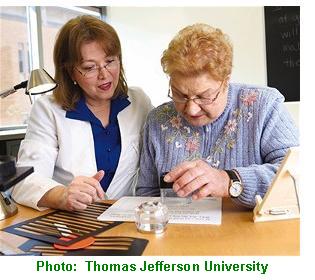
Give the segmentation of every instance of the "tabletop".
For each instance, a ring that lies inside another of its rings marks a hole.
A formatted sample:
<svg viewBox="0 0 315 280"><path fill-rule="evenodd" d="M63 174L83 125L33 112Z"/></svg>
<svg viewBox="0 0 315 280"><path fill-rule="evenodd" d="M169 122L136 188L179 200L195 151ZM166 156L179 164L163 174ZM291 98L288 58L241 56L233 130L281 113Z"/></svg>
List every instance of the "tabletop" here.
<svg viewBox="0 0 315 280"><path fill-rule="evenodd" d="M223 199L222 214L222 221L221 225L206 225L168 224L165 232L161 234L142 233L138 232L133 222L125 222L100 234L102 236L126 236L147 239L149 242L142 255L153 256L180 256L231 256L235 255L250 256L254 255L267 256L279 256L290 255L296 256L300 254L300 220L298 219L256 223L253 222L253 213L251 210L234 203L229 199ZM40 212L24 206L18 205L19 211L15 216L0 221L0 229L41 215L49 213L50 210ZM26 238L0 231L0 238L17 247L26 241Z"/></svg>

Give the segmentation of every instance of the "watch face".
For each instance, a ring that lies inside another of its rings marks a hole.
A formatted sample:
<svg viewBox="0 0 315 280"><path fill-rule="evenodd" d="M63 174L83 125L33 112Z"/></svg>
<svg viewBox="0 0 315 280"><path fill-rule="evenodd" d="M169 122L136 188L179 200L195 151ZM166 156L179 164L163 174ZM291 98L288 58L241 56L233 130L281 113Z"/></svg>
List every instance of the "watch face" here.
<svg viewBox="0 0 315 280"><path fill-rule="evenodd" d="M242 184L239 182L233 182L229 190L230 195L233 197L238 197L241 193L243 189Z"/></svg>

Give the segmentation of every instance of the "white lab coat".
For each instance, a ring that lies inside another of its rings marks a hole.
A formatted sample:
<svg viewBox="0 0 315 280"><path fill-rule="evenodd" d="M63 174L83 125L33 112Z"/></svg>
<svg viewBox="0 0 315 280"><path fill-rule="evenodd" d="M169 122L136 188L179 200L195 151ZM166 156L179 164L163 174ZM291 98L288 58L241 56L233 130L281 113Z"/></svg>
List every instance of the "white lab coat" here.
<svg viewBox="0 0 315 280"><path fill-rule="evenodd" d="M37 203L47 191L58 185L68 185L75 176L92 176L97 172L93 136L90 123L87 121L76 120L65 117L66 111L54 102L52 96L42 96L34 103L31 113L25 138L21 143L18 158L17 166L33 166L35 172L19 183L14 187L11 195L16 202L42 211L46 208L38 208ZM118 119L121 136L121 153L117 169L113 179L106 193L110 199L117 199L126 195L132 195L136 182L139 163L141 136L141 131L148 113L152 108L150 100L140 88L130 88L128 92L128 98L131 104L121 111L118 115Z"/></svg>

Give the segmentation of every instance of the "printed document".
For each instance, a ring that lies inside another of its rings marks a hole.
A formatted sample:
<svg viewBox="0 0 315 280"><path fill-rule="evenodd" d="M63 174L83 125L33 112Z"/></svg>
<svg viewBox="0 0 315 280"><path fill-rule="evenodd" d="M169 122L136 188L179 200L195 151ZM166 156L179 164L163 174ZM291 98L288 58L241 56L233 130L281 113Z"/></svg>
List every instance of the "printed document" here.
<svg viewBox="0 0 315 280"><path fill-rule="evenodd" d="M219 225L221 224L222 208L222 198L215 198L209 197L201 200L192 201L192 203L182 205L177 203L167 205L169 212L169 223L180 224L210 224ZM97 219L103 221L126 221L135 222L135 208L141 204L147 201L158 201L161 199L158 197L123 197L116 202L99 216Z"/></svg>

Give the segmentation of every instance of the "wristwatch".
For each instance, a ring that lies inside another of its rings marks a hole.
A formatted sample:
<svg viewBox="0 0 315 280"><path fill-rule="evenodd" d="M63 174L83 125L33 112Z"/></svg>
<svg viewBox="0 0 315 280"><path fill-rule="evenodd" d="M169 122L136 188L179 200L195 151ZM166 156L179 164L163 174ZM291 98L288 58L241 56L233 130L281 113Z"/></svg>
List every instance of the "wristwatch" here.
<svg viewBox="0 0 315 280"><path fill-rule="evenodd" d="M232 198L236 198L242 193L243 189L243 185L240 179L235 170L225 170L227 173L230 179L229 190L228 188L229 194Z"/></svg>

